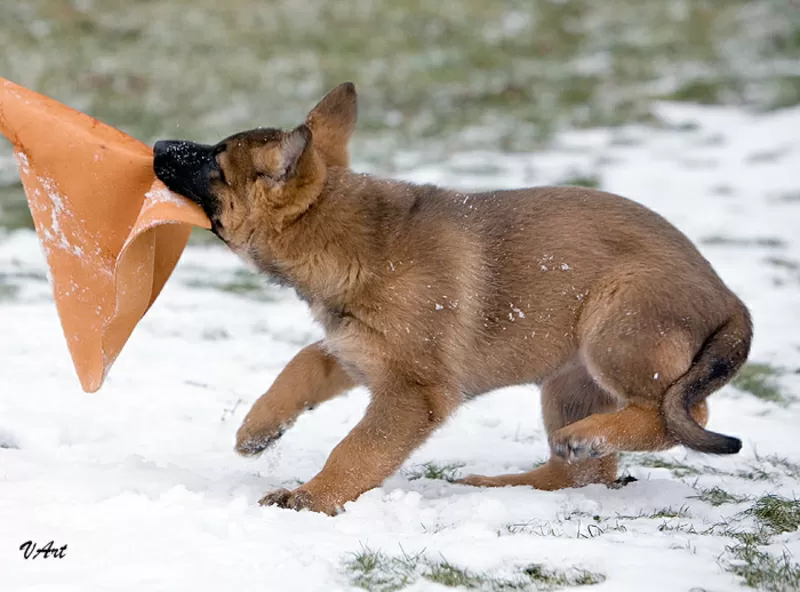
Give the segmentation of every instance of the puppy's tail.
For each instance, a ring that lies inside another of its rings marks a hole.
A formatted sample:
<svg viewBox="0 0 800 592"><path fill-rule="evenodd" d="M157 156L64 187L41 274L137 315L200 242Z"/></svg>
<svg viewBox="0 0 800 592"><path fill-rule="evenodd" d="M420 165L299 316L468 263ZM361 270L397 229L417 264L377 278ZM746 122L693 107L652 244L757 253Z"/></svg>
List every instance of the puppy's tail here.
<svg viewBox="0 0 800 592"><path fill-rule="evenodd" d="M734 454L740 451L742 444L740 439L706 430L695 421L689 412L690 408L727 383L736 373L748 357L752 338L752 323L745 305L737 300L733 314L706 341L687 372L666 390L662 405L662 411L668 432L681 444L696 451L713 454Z"/></svg>

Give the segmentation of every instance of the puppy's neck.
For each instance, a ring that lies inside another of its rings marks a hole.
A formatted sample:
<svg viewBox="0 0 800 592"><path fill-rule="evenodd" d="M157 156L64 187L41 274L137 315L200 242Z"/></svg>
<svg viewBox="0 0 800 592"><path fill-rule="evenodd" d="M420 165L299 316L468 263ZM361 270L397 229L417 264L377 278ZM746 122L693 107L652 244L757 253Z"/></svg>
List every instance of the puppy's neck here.
<svg viewBox="0 0 800 592"><path fill-rule="evenodd" d="M327 167L324 184L314 199L309 200L302 214L281 230L270 237L267 248L262 247L251 257L261 270L283 284L292 286L305 300L330 310L348 311L357 303L365 300L358 297L380 278L386 260L385 252L398 223L408 209L408 202L414 200L414 193L405 184L352 172L347 167Z"/></svg>
<svg viewBox="0 0 800 592"><path fill-rule="evenodd" d="M332 308L344 309L368 280L369 257L364 256L365 252L375 253L372 222L369 212L369 183L364 175L355 174L343 167L327 167L323 165L316 173L296 180L294 197L284 206L274 212L272 221L260 233L260 237L252 243L247 256L260 271L279 283L293 287L304 300Z"/></svg>

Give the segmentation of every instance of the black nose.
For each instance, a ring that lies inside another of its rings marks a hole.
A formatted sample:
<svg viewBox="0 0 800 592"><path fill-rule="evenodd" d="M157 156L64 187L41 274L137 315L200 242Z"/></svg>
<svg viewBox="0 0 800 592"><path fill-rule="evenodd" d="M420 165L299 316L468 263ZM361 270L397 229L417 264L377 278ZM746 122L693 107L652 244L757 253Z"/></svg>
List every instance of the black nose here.
<svg viewBox="0 0 800 592"><path fill-rule="evenodd" d="M182 142L170 140L160 140L155 143L154 148L154 152L156 156L166 153L170 152L171 147L177 144L179 144Z"/></svg>
<svg viewBox="0 0 800 592"><path fill-rule="evenodd" d="M157 176L166 183L167 179L172 180L189 174L207 164L211 159L212 147L186 141L174 140L162 140L156 142L154 146L154 168Z"/></svg>
<svg viewBox="0 0 800 592"><path fill-rule="evenodd" d="M155 143L154 148L154 171L156 175L168 188L189 198L205 207L211 205L213 198L210 193L209 180L209 173L212 167L216 166L213 147L186 141L176 140L162 140Z"/></svg>

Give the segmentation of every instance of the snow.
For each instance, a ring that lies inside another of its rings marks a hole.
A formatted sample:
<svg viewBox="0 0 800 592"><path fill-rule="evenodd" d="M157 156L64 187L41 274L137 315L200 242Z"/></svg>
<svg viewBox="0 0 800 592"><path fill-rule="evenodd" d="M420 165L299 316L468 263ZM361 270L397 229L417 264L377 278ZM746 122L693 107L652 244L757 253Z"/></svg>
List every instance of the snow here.
<svg viewBox="0 0 800 592"><path fill-rule="evenodd" d="M30 164L29 159L25 153L17 149L14 154L15 159L22 173L26 175L30 173Z"/></svg>
<svg viewBox="0 0 800 592"><path fill-rule="evenodd" d="M144 195L152 204L163 203L168 203L185 208L187 205L185 201L179 198L165 187L154 187Z"/></svg>
<svg viewBox="0 0 800 592"><path fill-rule="evenodd" d="M59 248L83 261L84 261L84 251L79 245L71 243L67 236L67 232L61 227L61 222L74 217L71 211L65 207L64 200L54 180L48 177L37 177L49 200L49 206L45 205L41 198L41 194L38 189L34 189L34 196L37 200L36 207L43 211L49 210L51 223L43 228L44 240L41 248L48 253L53 248ZM29 163L24 154L20 157L21 153L17 153L23 173L28 171ZM81 240L85 241L86 237L82 235Z"/></svg>
<svg viewBox="0 0 800 592"><path fill-rule="evenodd" d="M161 296L129 340L100 394L80 392L46 281L46 267L34 233L20 232L0 238L0 277L18 278L19 297L0 301L2 386L0 400L0 571L3 591L160 590L352 590L342 562L365 546L391 555L421 553L477 572L502 573L533 562L556 568L580 567L605 574L607 580L591 590L734 590L739 584L718 562L732 539L702 533L721 521L735 522L745 505L713 506L696 498L699 488L719 486L735 494L800 495L800 483L783 474L770 481L745 480L736 473L774 453L800 463L799 406L770 404L729 386L711 397L711 428L744 438L743 453L731 458L709 458L677 449L656 456L700 468L700 474L683 477L663 468L647 468L635 454L628 459L629 472L640 480L618 490L595 486L555 493L525 488L477 489L424 478L411 481L408 471L425 462L464 464L459 474L521 472L547 456L536 388L510 387L467 404L382 486L363 495L336 518L256 505L268 489L294 486L316 474L335 445L359 419L368 399L362 388L303 415L274 448L258 459L243 459L233 454L234 433L249 408L301 346L322 336L303 304L287 292L269 287L261 300L210 286L244 269L231 253L216 247L189 247ZM734 109L662 104L658 114L668 125L658 129L595 130L563 134L550 151L532 154L466 154L401 173L407 179L445 184L463 191L557 182L571 171L597 172L603 187L640 201L667 217L691 237L729 285L748 303L756 326L751 360L793 370L800 367L800 273L790 265L800 262L800 108L761 116ZM64 559L24 559L20 546L30 540L40 545L67 546ZM800 536L796 532L775 540L792 554L800 556ZM779 380L786 393L800 392L800 375L789 372ZM646 516L665 508L681 509L686 517L653 519ZM410 590L433 590L435 585L420 580ZM696 531L662 528L664 524L693 526ZM567 270L562 262L543 260L542 265ZM470 164L478 165L490 174L470 173ZM510 310L521 318L524 313L512 302Z"/></svg>

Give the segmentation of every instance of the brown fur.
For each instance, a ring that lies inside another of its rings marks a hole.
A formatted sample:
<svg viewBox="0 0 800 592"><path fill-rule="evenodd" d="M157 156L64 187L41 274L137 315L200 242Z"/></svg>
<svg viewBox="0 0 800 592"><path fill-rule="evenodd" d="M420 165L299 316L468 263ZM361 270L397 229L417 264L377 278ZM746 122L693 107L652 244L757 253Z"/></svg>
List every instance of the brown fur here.
<svg viewBox="0 0 800 592"><path fill-rule="evenodd" d="M156 145L156 171L167 184L202 203L213 222L214 232L236 252L274 279L295 288L325 330L325 341L303 349L250 411L237 435L237 450L243 454L258 454L304 410L363 383L373 396L363 419L334 450L319 475L295 490L267 494L262 503L334 513L346 502L383 482L464 400L500 387L531 382L542 385L542 408L553 455L547 464L526 474L501 477L468 477L462 482L477 485L529 485L546 490L614 481L618 451L659 450L678 444L713 453L737 453L741 441L702 429L707 420L706 397L729 380L748 356L752 328L747 310L685 236L654 212L617 195L580 187L551 187L468 194L372 177L350 171L347 145L356 120L356 94L351 83L335 88L295 131L255 130L230 137L214 147L190 147L200 154L195 164L176 164L169 151L187 150L185 143ZM209 172L199 183L187 181L198 169Z"/></svg>

